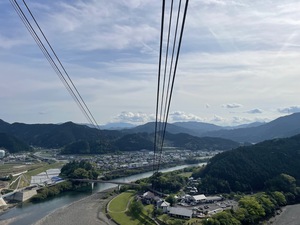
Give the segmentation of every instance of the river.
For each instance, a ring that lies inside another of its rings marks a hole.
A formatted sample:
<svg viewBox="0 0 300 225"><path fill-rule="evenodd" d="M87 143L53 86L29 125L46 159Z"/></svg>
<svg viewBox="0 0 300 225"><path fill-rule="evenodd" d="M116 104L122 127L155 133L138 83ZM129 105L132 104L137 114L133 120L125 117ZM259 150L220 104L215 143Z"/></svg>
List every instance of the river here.
<svg viewBox="0 0 300 225"><path fill-rule="evenodd" d="M67 192L60 195L54 198L39 203L35 203L27 202L19 205L9 210L0 216L0 224L11 225L18 225L33 224L44 217L57 209L70 204L82 198L92 194L92 193ZM144 178L151 176L154 172L148 172L121 178L115 179L113 181L128 182L132 182ZM98 192L106 190L111 188L118 186L114 184L98 183L93 192ZM185 168L194 165L184 165L160 170L162 172L168 172ZM206 163L202 163L198 165L203 165Z"/></svg>

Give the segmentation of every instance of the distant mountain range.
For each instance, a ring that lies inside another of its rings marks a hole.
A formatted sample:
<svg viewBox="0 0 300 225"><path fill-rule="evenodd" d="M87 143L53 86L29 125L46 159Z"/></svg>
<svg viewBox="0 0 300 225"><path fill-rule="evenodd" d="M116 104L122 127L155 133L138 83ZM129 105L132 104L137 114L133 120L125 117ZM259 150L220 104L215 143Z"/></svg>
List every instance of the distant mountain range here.
<svg viewBox="0 0 300 225"><path fill-rule="evenodd" d="M250 142L251 143L257 143L266 140L277 138L289 137L300 133L300 113L296 113L286 116L280 117L268 123L259 123L259 122L237 126L238 127L226 127L218 126L213 124L198 122L179 122L167 125L167 131L174 134L183 133L189 134L194 136L203 137L218 137L231 140L242 143ZM126 132L130 133L141 132L145 132L149 133L153 132L155 124L152 122L126 130Z"/></svg>
<svg viewBox="0 0 300 225"><path fill-rule="evenodd" d="M100 130L83 125L76 124L71 122L60 124L30 124L16 123L10 124L0 119L0 131L21 141L31 146L50 148L64 148L63 152L67 154L106 153L116 151L131 151L144 149L153 150L153 133L139 132L129 133L124 131L110 130ZM225 140L222 138L204 138L188 135L190 134L176 134L166 133L166 146L183 148L193 150L202 150L206 151L211 150L229 150L238 147L239 143L229 140Z"/></svg>
<svg viewBox="0 0 300 225"><path fill-rule="evenodd" d="M0 119L0 132L13 136L28 145L49 148L61 148L77 142L84 146L88 146L89 151L93 151L98 148L97 152L104 152L116 150L123 151L138 150L142 148L151 149L149 146L153 143L153 136L155 125L154 121L149 123L131 128L129 124L122 124L127 129L117 130L99 130L85 125L81 125L70 122L59 124L32 124L16 123L10 124ZM255 143L276 138L289 137L300 133L300 113L295 113L290 115L278 118L268 123L256 123L243 125L236 127L223 127L212 124L199 122L179 122L167 125L166 145L185 148L195 150L200 149L213 150L220 149L227 150L239 146L237 143ZM110 128L122 126L120 124L110 124ZM68 148L68 153L72 153L72 148ZM72 146L79 147L75 144L73 144Z"/></svg>
<svg viewBox="0 0 300 225"><path fill-rule="evenodd" d="M136 125L129 123L120 122L116 122L114 123L108 123L104 125L99 125L100 130L101 129L108 130L119 130L128 129L136 127ZM91 124L79 124L81 125L85 125L89 127L94 128L95 126Z"/></svg>
<svg viewBox="0 0 300 225"><path fill-rule="evenodd" d="M210 131L202 134L201 136L220 137L227 139L233 140L239 142L246 142L257 143L266 140L277 138L281 138L290 137L296 135L300 133L300 113L296 113L286 116L280 117L268 123L259 126L226 130Z"/></svg>
<svg viewBox="0 0 300 225"><path fill-rule="evenodd" d="M167 128L167 132L175 134L182 133L186 133L192 135L201 137L202 136L207 136L206 133L211 132L223 130L232 130L242 128L248 128L260 126L265 124L266 123L254 122L256 123L247 124L236 126L228 126L224 127L215 125L213 124L201 122L196 122L191 121L187 122L182 122L168 123ZM133 128L129 129L128 128L125 132L131 133L142 132L152 133L154 131L155 127L155 123L154 122L150 122L143 125L137 126Z"/></svg>

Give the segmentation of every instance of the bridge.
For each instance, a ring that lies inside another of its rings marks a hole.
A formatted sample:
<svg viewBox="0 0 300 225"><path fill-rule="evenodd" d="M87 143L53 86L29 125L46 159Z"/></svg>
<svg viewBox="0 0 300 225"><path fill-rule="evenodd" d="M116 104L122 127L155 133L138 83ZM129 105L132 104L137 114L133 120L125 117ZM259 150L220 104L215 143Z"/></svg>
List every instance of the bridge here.
<svg viewBox="0 0 300 225"><path fill-rule="evenodd" d="M108 183L120 185L125 185L136 186L140 186L140 184L132 183L118 181L106 180L99 180L95 179L97 180L91 179L68 179L71 181L87 182L92 183Z"/></svg>

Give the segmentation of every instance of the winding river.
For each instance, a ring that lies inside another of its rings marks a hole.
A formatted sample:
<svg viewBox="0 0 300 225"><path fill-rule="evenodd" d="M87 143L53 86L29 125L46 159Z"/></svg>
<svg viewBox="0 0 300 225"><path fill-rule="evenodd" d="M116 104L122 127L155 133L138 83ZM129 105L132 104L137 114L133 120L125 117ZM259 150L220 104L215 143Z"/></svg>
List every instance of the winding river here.
<svg viewBox="0 0 300 225"><path fill-rule="evenodd" d="M0 225L5 223L2 221L6 221L5 224L16 225L34 224L36 222L57 209L63 207L72 203L82 198L92 194L92 193L67 192L60 195L54 198L39 203L35 203L27 202L19 205L9 210L0 216ZM115 179L113 181L128 182L132 182L144 178L151 176L154 172L148 172L121 178ZM118 185L112 184L98 183L93 192L98 192L106 190L110 188L116 187ZM183 166L171 167L173 168L162 169L161 172L168 172L185 168L193 165L181 165ZM198 164L203 165L204 163Z"/></svg>

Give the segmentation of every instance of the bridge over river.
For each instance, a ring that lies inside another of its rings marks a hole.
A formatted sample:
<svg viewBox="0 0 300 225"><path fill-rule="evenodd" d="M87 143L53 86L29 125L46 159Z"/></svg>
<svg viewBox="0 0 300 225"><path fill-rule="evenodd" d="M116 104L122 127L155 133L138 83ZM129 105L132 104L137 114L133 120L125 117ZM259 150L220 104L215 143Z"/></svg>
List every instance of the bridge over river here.
<svg viewBox="0 0 300 225"><path fill-rule="evenodd" d="M120 185L125 185L136 186L140 186L140 184L138 184L130 182L124 182L112 180L99 180L95 179L97 180L89 179L68 179L71 181L87 182L92 183L108 183Z"/></svg>

